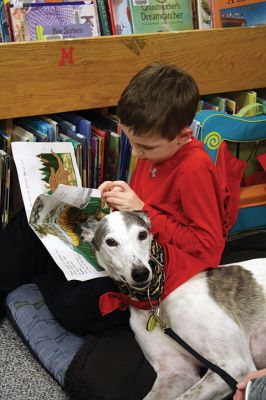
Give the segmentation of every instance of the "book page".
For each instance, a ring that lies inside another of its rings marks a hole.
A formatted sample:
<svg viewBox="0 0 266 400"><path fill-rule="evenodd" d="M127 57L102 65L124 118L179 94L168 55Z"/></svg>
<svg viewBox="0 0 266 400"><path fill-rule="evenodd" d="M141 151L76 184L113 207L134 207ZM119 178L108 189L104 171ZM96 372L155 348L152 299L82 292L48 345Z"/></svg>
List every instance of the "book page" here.
<svg viewBox="0 0 266 400"><path fill-rule="evenodd" d="M96 189L83 188L74 154L72 143L57 142L53 143L46 142L36 143L13 142L12 147L13 155L17 170L23 199L29 223L31 227L47 249L68 280L79 280L84 281L102 276L106 276L106 272L98 265L92 245L82 239L82 224L90 218L95 221L100 219L111 210L102 202L100 191Z"/></svg>

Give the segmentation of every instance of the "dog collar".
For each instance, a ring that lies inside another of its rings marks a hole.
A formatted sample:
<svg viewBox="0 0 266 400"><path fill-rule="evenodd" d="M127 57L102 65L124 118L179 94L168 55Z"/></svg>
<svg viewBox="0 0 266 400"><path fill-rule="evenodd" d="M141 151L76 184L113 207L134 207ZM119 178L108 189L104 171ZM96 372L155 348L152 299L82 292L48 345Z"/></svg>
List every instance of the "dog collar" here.
<svg viewBox="0 0 266 400"><path fill-rule="evenodd" d="M117 285L121 292L127 295L131 298L134 298L141 301L146 300L144 301L153 300L159 300L160 296L162 293L165 279L164 264L164 256L163 247L157 242L153 240L151 244L150 257L149 264L151 268L152 272L152 279L149 285L149 298L146 290L144 291L139 290L129 287L127 283L119 281L114 280L115 284Z"/></svg>
<svg viewBox="0 0 266 400"><path fill-rule="evenodd" d="M151 244L150 257L149 264L152 270L152 279L149 285L149 298L146 291L144 292L131 288L124 282L113 280L121 292L107 292L100 297L99 305L102 315L105 315L117 309L125 310L130 305L142 309L150 309L151 305L155 305L159 304L160 297L163 291L165 279L165 273L164 268L165 258L163 246L157 242L153 240Z"/></svg>

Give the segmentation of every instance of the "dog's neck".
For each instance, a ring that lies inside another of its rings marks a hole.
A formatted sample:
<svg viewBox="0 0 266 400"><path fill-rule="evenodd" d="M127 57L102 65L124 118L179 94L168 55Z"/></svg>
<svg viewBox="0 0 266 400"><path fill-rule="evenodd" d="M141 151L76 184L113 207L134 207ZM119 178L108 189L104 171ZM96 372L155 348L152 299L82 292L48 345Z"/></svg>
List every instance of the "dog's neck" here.
<svg viewBox="0 0 266 400"><path fill-rule="evenodd" d="M148 292L147 287L143 289L137 289L130 287L126 282L114 280L120 291L126 294L131 298L139 300L159 300L163 290L165 278L164 265L164 256L163 247L157 242L153 240L151 244L150 257L149 263L151 267L152 271L152 279L148 287L149 289L149 295Z"/></svg>

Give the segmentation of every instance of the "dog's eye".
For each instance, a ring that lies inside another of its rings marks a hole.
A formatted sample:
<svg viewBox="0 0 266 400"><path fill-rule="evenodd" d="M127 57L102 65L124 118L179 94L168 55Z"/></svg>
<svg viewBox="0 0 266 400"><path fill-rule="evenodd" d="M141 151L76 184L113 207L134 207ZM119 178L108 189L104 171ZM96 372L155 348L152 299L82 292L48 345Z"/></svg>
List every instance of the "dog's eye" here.
<svg viewBox="0 0 266 400"><path fill-rule="evenodd" d="M140 231L138 236L139 240L145 240L146 239L148 235L147 231Z"/></svg>
<svg viewBox="0 0 266 400"><path fill-rule="evenodd" d="M106 243L109 247L114 247L118 245L118 243L113 239L108 239L107 238Z"/></svg>

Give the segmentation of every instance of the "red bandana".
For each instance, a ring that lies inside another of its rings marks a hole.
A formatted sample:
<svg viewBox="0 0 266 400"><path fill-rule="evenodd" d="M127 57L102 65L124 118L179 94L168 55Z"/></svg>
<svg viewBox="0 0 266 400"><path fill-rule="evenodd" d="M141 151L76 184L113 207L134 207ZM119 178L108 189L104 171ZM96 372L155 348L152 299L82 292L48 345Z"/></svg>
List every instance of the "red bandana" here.
<svg viewBox="0 0 266 400"><path fill-rule="evenodd" d="M107 292L100 297L99 303L99 307L102 315L104 316L112 312L117 309L123 310L123 311L127 309L129 305L131 305L137 308L147 310L151 308L151 304L154 305L158 305L159 301L157 300L151 300L151 302L144 300L134 300L127 295L121 292Z"/></svg>

